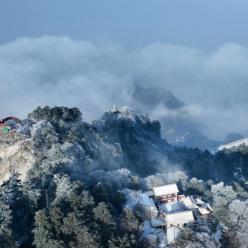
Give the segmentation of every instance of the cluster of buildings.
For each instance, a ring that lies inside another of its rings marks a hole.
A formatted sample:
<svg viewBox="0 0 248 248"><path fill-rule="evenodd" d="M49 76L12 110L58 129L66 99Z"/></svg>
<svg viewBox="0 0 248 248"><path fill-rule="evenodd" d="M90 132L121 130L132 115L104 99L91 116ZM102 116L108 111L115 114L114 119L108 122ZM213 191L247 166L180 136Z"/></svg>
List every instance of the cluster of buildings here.
<svg viewBox="0 0 248 248"><path fill-rule="evenodd" d="M174 243L180 232L184 227L192 225L199 225L206 224L208 220L208 216L212 211L211 205L203 201L198 197L180 195L176 184L170 184L158 187L154 187L152 191L146 192L133 191L128 189L124 190L127 199L125 207L128 208L138 208L142 215L144 222L144 235L148 237L152 235L160 239L161 248L166 246Z"/></svg>
<svg viewBox="0 0 248 248"><path fill-rule="evenodd" d="M2 136L6 135L5 136L10 134L16 131L20 126L21 121L18 118L14 117L6 117L8 118L0 119L0 135Z"/></svg>

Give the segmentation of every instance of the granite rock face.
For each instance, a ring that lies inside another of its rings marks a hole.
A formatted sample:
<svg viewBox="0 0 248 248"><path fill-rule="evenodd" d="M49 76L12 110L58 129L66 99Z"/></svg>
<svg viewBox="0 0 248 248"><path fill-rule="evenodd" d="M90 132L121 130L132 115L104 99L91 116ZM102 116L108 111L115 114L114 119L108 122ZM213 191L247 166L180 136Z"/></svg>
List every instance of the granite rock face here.
<svg viewBox="0 0 248 248"><path fill-rule="evenodd" d="M0 141L0 184L4 181L8 179L10 177L11 173L16 172L20 174L20 178L23 182L25 180L27 172L33 165L35 160L34 155L31 148L31 141L28 139L23 139L25 140L21 140L14 142Z"/></svg>

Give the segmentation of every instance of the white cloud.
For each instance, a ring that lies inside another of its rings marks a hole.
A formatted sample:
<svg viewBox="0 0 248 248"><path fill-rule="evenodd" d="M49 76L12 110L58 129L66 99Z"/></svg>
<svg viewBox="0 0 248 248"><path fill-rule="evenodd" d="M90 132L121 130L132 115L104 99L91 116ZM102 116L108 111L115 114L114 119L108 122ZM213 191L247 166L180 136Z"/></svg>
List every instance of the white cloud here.
<svg viewBox="0 0 248 248"><path fill-rule="evenodd" d="M158 43L135 49L130 49L117 45L97 45L90 42L76 41L66 37L43 37L39 38L23 38L0 46L0 116L14 114L23 117L38 105L64 105L80 107L86 119L92 119L98 116L105 110L111 108L113 104L134 106L134 102L132 98L133 84L134 82L147 86L158 86L170 90L189 105L187 110L195 119L200 120L203 125L204 130L213 136L223 135L230 131L241 131L247 129L246 107L248 102L247 94L248 88L248 49L237 44L227 44L212 52L204 52L194 48ZM164 110L158 109L159 114L169 114Z"/></svg>

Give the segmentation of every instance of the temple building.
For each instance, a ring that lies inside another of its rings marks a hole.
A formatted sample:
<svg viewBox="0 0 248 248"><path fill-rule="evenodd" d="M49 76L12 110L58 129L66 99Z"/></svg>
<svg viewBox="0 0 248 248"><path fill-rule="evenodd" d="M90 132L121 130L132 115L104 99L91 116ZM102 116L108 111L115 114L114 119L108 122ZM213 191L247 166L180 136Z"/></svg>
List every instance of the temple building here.
<svg viewBox="0 0 248 248"><path fill-rule="evenodd" d="M170 202L177 201L178 193L179 192L178 188L176 184L170 184L166 185L158 187L154 187L153 190L154 197L156 201L163 202Z"/></svg>

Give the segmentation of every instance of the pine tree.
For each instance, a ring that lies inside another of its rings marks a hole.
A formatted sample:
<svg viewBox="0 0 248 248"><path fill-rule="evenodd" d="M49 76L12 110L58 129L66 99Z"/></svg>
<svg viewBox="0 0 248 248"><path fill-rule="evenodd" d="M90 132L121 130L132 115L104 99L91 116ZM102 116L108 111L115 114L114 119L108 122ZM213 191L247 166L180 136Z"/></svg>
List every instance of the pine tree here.
<svg viewBox="0 0 248 248"><path fill-rule="evenodd" d="M34 244L36 248L43 248L48 246L46 246L49 240L51 240L52 236L52 235L51 231L52 227L49 221L49 219L45 210L40 210L36 213L35 218L35 227L33 231L34 235L34 239L33 246Z"/></svg>
<svg viewBox="0 0 248 248"><path fill-rule="evenodd" d="M13 234L11 229L12 221L12 214L10 209L8 205L5 204L2 200L2 195L0 195L0 243L2 248L15 248L16 246L14 241Z"/></svg>

